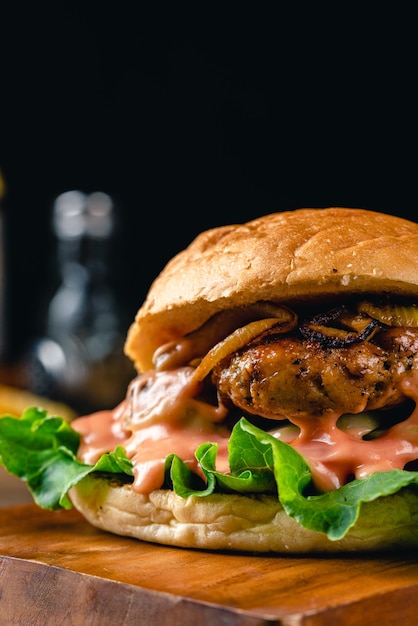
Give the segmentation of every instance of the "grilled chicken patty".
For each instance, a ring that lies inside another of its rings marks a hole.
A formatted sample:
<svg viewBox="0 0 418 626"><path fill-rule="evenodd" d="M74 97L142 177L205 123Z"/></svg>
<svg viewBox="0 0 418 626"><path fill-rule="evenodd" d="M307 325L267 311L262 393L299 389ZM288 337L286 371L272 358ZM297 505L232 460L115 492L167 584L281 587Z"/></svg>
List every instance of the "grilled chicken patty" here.
<svg viewBox="0 0 418 626"><path fill-rule="evenodd" d="M212 372L212 380L218 388L220 399L227 404L231 402L246 412L270 418L319 416L326 412L356 413L401 403L405 398L400 385L402 378L412 370L418 368L418 329L390 328L378 331L370 341L364 341L341 348L333 348L314 341L304 339L298 334L284 336L275 334L274 330L218 363Z"/></svg>

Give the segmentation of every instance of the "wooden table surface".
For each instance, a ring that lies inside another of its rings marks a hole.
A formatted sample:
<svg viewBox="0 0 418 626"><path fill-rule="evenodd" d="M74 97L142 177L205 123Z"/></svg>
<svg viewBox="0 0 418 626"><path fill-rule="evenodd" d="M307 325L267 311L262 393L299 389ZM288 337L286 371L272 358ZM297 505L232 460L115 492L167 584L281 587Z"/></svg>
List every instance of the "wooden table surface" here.
<svg viewBox="0 0 418 626"><path fill-rule="evenodd" d="M363 557L285 557L266 555L213 553L160 546L116 536L94 529L75 511L46 512L32 503L0 508L0 626L25 625L36 626L65 625L77 626L138 625L202 626L211 625L234 626L285 625L289 626L344 625L416 625L418 618L418 559L415 554L382 555Z"/></svg>

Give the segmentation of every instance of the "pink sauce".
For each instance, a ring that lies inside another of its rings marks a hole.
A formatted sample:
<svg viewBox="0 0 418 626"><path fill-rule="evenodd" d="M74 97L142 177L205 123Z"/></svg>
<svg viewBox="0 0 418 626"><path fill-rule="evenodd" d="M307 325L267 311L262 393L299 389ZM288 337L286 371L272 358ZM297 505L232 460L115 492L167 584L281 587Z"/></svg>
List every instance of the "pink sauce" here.
<svg viewBox="0 0 418 626"><path fill-rule="evenodd" d="M162 486L165 457L175 452L195 473L202 474L194 453L199 444L209 441L218 444L217 471L228 472L227 449L229 434L220 423L226 415L225 408L214 406L196 399L199 387L192 377L193 368L181 368L173 371L155 372L134 380L129 389L126 400L113 411L104 411L74 420L73 427L83 436L78 456L84 463L94 464L102 453L110 451L121 444L134 464L134 489L141 493L147 493ZM302 455L310 466L315 484L322 492L337 488L353 478L363 478L375 472L402 469L409 462L418 458L418 408L414 409L409 418L391 428L380 438L369 441L362 440L362 431L346 433L336 426L340 414L336 413L323 417L296 422L301 431L291 443ZM404 380L403 388L405 394L418 403L418 375Z"/></svg>
<svg viewBox="0 0 418 626"><path fill-rule="evenodd" d="M361 438L360 433L357 439L354 432L348 434L335 426L340 414L333 414L325 418L315 419L315 424L300 421L298 425L301 429L300 435L291 443L306 460L310 466L315 483L318 489L322 491L328 491L339 487L353 478L364 478L376 472L389 471L395 469L403 469L407 463L418 458L418 407L411 414L404 422L395 425L378 438L368 441ZM418 387L414 384L414 395L418 400Z"/></svg>
<svg viewBox="0 0 418 626"><path fill-rule="evenodd" d="M217 471L229 472L227 446L230 432L216 423L226 417L226 410L220 406L214 406L196 399L200 386L192 377L193 368L181 368L173 371L153 373L134 380L128 390L127 399L113 411L103 411L77 419L71 424L83 437L77 456L85 463L94 464L103 453L113 450L118 445L123 445L128 456L133 462L134 479L133 488L140 493L148 493L162 486L164 476L164 465L166 457L172 453L178 455L197 475L203 475L194 453L199 445L208 441L218 444ZM147 391L148 383L152 384L152 393Z"/></svg>

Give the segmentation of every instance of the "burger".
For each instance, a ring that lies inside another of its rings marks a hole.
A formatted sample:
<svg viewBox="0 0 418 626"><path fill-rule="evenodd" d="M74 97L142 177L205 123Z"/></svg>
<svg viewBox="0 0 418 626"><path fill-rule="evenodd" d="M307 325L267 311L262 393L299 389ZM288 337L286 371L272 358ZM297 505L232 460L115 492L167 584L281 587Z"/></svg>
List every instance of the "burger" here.
<svg viewBox="0 0 418 626"><path fill-rule="evenodd" d="M221 226L201 233L166 265L151 287L128 332L124 349L138 373L128 388L126 397L114 410L102 411L69 422L34 406L27 409L19 419L5 415L0 421L0 458L7 470L26 481L38 506L52 509L76 507L91 524L105 531L161 544L197 549L308 554L323 552L366 552L418 547L418 224L402 218L366 209L339 208L303 209L266 215L244 224Z"/></svg>

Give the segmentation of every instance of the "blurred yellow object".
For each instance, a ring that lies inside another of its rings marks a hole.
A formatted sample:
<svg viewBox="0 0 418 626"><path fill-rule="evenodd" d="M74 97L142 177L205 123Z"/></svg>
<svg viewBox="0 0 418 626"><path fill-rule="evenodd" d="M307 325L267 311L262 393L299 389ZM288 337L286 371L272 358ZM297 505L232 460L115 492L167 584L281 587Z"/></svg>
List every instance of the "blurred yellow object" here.
<svg viewBox="0 0 418 626"><path fill-rule="evenodd" d="M14 387L0 384L0 415L10 415L20 417L26 408L34 406L47 410L48 413L62 417L68 421L73 419L78 415L69 407L63 403L56 402L44 397L38 396L30 392Z"/></svg>
<svg viewBox="0 0 418 626"><path fill-rule="evenodd" d="M0 169L0 199L4 196L5 192L5 183L4 178Z"/></svg>

